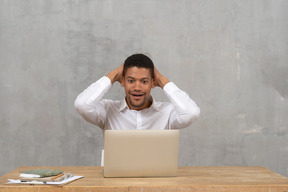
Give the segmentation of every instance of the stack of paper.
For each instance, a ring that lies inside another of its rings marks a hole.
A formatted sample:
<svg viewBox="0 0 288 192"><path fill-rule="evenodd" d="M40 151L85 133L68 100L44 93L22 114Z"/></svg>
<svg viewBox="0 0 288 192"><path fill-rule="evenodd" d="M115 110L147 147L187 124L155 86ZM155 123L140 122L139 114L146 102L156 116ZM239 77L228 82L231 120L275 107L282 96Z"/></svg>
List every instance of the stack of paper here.
<svg viewBox="0 0 288 192"><path fill-rule="evenodd" d="M20 174L20 178L21 182L29 182L33 181L44 182L58 182L68 178L72 175L68 173L64 173L64 172L60 170L48 169L36 169L34 170L22 171Z"/></svg>
<svg viewBox="0 0 288 192"><path fill-rule="evenodd" d="M59 185L64 184L83 177L84 176L74 176L70 173L64 173L66 172L60 170L46 169L33 169L35 170L21 171L21 172L18 180L9 179L10 183L30 184L50 184Z"/></svg>

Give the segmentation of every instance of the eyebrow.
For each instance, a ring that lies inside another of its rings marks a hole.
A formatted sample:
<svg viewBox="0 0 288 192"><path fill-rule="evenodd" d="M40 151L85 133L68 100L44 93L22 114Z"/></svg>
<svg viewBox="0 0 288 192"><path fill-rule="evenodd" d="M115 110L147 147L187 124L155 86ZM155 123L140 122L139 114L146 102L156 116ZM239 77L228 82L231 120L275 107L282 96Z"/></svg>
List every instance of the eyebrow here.
<svg viewBox="0 0 288 192"><path fill-rule="evenodd" d="M143 77L145 78L141 78L141 80L146 79L150 80L149 79L149 77ZM134 77L128 76L127 78L136 79Z"/></svg>

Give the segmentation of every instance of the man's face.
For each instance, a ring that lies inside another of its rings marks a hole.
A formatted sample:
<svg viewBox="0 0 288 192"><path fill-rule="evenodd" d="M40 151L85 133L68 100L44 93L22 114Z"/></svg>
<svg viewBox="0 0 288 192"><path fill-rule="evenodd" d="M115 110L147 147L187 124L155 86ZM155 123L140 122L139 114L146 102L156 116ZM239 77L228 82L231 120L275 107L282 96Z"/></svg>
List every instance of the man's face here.
<svg viewBox="0 0 288 192"><path fill-rule="evenodd" d="M151 105L151 101L149 100L151 88L154 88L154 80L150 74L150 70L146 68L131 67L127 69L127 70L121 84L125 89L126 99L126 101L130 109L135 110L141 110L147 108Z"/></svg>

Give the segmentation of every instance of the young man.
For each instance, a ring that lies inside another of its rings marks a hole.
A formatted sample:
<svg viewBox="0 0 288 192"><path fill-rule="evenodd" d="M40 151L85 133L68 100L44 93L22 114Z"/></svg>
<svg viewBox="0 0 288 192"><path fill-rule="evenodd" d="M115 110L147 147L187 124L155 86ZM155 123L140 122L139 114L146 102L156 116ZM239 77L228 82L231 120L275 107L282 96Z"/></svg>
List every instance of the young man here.
<svg viewBox="0 0 288 192"><path fill-rule="evenodd" d="M111 129L177 129L184 128L188 126L197 119L200 113L200 109L188 95L188 94L178 88L175 84L171 82L165 77L158 72L150 58L142 54L133 54L125 60L124 64L109 73L91 85L79 95L75 101L75 107L84 119L91 123L96 125L104 130ZM102 98L117 80L124 87L126 96L123 100L118 101L103 99ZM156 102L150 94L151 89L157 86L161 87L168 98L169 98L170 102Z"/></svg>

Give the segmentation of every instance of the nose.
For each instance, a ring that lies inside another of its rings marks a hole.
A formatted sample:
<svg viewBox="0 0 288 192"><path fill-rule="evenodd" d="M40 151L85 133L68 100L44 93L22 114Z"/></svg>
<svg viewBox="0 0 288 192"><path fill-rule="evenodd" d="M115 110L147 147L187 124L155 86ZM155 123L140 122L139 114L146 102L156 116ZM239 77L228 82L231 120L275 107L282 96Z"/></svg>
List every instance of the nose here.
<svg viewBox="0 0 288 192"><path fill-rule="evenodd" d="M136 90L140 90L141 88L141 82L140 81L136 81L134 85L134 89Z"/></svg>

